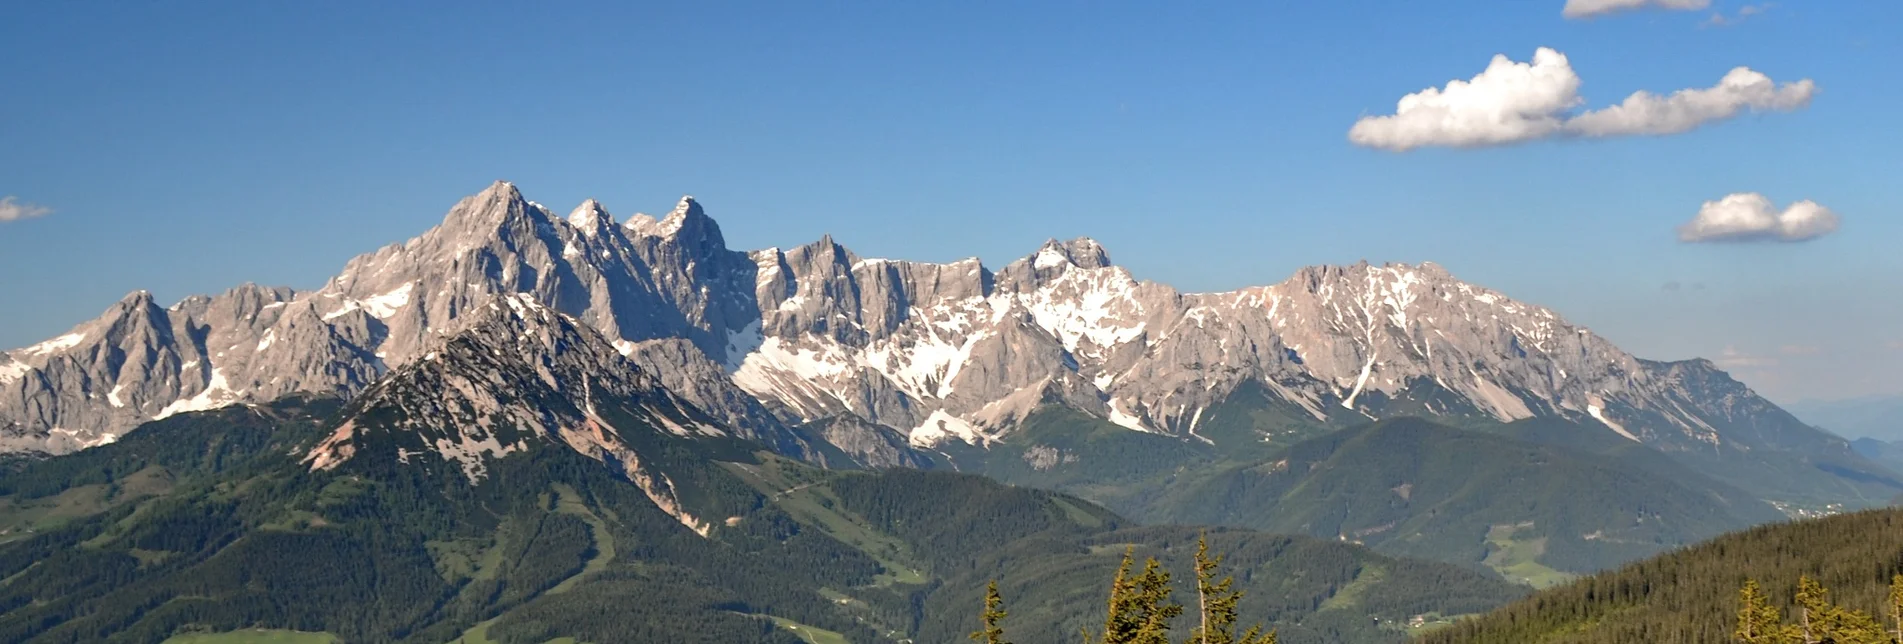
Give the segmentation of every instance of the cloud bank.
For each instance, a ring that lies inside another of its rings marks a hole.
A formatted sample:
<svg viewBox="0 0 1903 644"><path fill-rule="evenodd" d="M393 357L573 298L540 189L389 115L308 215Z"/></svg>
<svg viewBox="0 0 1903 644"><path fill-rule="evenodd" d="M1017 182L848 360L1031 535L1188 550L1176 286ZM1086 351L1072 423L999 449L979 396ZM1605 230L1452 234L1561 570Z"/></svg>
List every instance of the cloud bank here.
<svg viewBox="0 0 1903 644"><path fill-rule="evenodd" d="M1767 197L1757 193L1735 193L1716 201L1705 202L1695 217L1678 228L1679 240L1687 243L1710 242L1744 242L1761 241L1798 242L1811 240L1836 231L1841 223L1837 214L1810 200L1799 201L1780 211Z"/></svg>
<svg viewBox="0 0 1903 644"><path fill-rule="evenodd" d="M1567 0L1561 13L1564 17L1573 19L1586 18L1618 12L1648 8L1685 11L1701 10L1709 6L1711 0Z"/></svg>
<svg viewBox="0 0 1903 644"><path fill-rule="evenodd" d="M51 209L36 205L18 202L14 196L7 196L0 199L0 222L7 222L43 216L52 213Z"/></svg>
<svg viewBox="0 0 1903 644"><path fill-rule="evenodd" d="M1716 86L1709 88L1680 90L1668 96L1659 96L1643 91L1636 92L1620 104L1581 114L1567 123L1568 130L1581 136L1660 135L1686 132L1707 123L1729 119L1748 109L1756 111L1793 111L1807 106L1817 91L1814 82L1808 79L1778 86L1768 76L1745 67L1738 67L1726 74Z"/></svg>
<svg viewBox="0 0 1903 644"><path fill-rule="evenodd" d="M1809 78L1780 86L1764 74L1742 66L1730 71L1714 87L1681 90L1662 96L1640 90L1618 104L1578 114L1570 113L1584 102L1578 92L1581 81L1563 53L1545 47L1537 49L1530 63L1515 62L1504 55L1495 55L1485 70L1467 81L1455 80L1440 88L1429 88L1401 97L1393 115L1362 117L1349 129L1349 140L1356 145L1398 151L1430 146L1466 148L1507 145L1554 137L1601 137L1675 134L1734 117L1746 111L1793 111L1807 106L1818 89Z"/></svg>

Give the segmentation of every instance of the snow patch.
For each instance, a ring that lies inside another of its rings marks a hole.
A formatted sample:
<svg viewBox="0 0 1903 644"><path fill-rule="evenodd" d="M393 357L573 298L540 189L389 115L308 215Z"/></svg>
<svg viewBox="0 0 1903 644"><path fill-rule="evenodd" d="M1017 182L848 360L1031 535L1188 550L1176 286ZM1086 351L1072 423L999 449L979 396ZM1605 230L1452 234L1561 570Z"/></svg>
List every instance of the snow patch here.
<svg viewBox="0 0 1903 644"><path fill-rule="evenodd" d="M13 360L9 357L5 363L0 363L0 384L10 383L21 379L33 369L30 366Z"/></svg>
<svg viewBox="0 0 1903 644"><path fill-rule="evenodd" d="M761 331L762 324L761 320L754 320L738 331L728 331L724 348L725 358L722 364L729 373L739 371L748 356L761 348L765 341Z"/></svg>
<svg viewBox="0 0 1903 644"><path fill-rule="evenodd" d="M369 298L363 301L363 305L370 314L380 319L386 319L392 316L396 311L409 303L411 293L415 285L414 283L408 283L392 291Z"/></svg>
<svg viewBox="0 0 1903 644"><path fill-rule="evenodd" d="M1101 350L1121 345L1143 335L1146 325L1140 318L1144 310L1135 295L1136 282L1121 268L1067 271L1062 278L1030 295L1019 295L1019 303L1032 313L1037 325L1061 340L1067 350L1077 353L1085 340ZM995 312L1001 304L993 304Z"/></svg>
<svg viewBox="0 0 1903 644"><path fill-rule="evenodd" d="M638 346L636 343L623 339L617 339L610 342L614 349L624 357L630 357L637 350Z"/></svg>
<svg viewBox="0 0 1903 644"><path fill-rule="evenodd" d="M1121 411L1121 401L1113 398L1109 403L1108 420L1112 423L1132 430L1149 433L1161 433L1144 425L1139 417Z"/></svg>
<svg viewBox="0 0 1903 644"><path fill-rule="evenodd" d="M1066 258L1054 248L1047 246L1039 250L1034 260L1034 268L1041 270L1059 267L1071 264L1067 258Z"/></svg>
<svg viewBox="0 0 1903 644"><path fill-rule="evenodd" d="M22 351L32 355L41 356L77 346L84 341L86 337L84 333L70 333L23 349Z"/></svg>
<svg viewBox="0 0 1903 644"><path fill-rule="evenodd" d="M943 443L953 438L961 440L968 444L980 444L987 439L978 429L968 422L941 409L933 412L920 426L912 429L909 433L909 441L913 446L927 448Z"/></svg>
<svg viewBox="0 0 1903 644"><path fill-rule="evenodd" d="M154 420L163 419L181 413L210 410L228 405L239 400L239 394L230 390L222 370L214 366L209 383L205 389L192 398L175 400L154 416Z"/></svg>
<svg viewBox="0 0 1903 644"><path fill-rule="evenodd" d="M1346 409L1354 409L1354 401L1362 391L1369 377L1372 367L1375 363L1376 357L1372 355L1363 365L1352 389L1348 396L1340 403Z"/></svg>
<svg viewBox="0 0 1903 644"><path fill-rule="evenodd" d="M1600 422L1620 435L1635 442L1642 442L1638 437L1628 431L1620 424L1611 420L1605 416L1600 405L1601 401L1595 397L1587 406L1587 413L1594 419Z"/></svg>

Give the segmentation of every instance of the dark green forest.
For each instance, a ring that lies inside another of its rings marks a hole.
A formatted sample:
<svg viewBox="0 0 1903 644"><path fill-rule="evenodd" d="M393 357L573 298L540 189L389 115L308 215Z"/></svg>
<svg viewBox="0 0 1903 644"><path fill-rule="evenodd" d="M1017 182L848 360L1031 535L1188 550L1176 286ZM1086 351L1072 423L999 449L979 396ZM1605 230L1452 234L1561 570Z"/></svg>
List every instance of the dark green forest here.
<svg viewBox="0 0 1903 644"><path fill-rule="evenodd" d="M1806 577L1829 589L1834 604L1873 615L1884 615L1893 576L1903 572L1903 508L1866 511L1812 520L1760 526L1544 591L1491 613L1423 637L1422 644L1606 644L1640 642L1679 644L1731 642L1739 627L1739 592L1748 581L1758 584L1784 623L1796 622L1797 588Z"/></svg>
<svg viewBox="0 0 1903 644"><path fill-rule="evenodd" d="M329 427L340 406L330 399L288 399L278 403L180 415L135 430L118 443L10 468L0 479L0 642L157 642L176 634L264 628L328 632L351 642L550 641L801 642L793 627L837 634L846 641L963 642L990 579L1016 598L1012 620L1023 643L1063 636L1104 620L1102 588L1128 547L1179 568L1189 566L1196 528L1141 527L1077 497L1014 487L969 475L904 470L859 472L821 470L726 439L686 440L655 432L635 436L649 467L664 471L709 526L702 535L666 513L618 471L558 444L491 460L481 482L443 461L356 458L333 470L312 471L298 459ZM1240 610L1277 628L1284 642L1400 642L1411 615L1477 613L1526 592L1486 573L1448 565L1392 558L1353 545L1219 528L1208 533L1247 593Z"/></svg>

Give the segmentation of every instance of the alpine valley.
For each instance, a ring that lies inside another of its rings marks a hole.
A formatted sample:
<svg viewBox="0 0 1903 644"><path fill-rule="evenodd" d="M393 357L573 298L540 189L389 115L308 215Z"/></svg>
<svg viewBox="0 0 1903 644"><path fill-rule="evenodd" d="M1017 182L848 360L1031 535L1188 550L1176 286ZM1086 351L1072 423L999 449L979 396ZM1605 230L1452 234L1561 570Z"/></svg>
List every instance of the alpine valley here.
<svg viewBox="0 0 1903 644"><path fill-rule="evenodd" d="M145 641L254 628L327 633L351 641L963 641L992 578L1012 598L1013 638L1055 642L1103 619L1102 588L1126 546L1182 569L1201 530L1247 589L1241 612L1271 621L1286 642L1398 642L1413 622L1490 610L1544 587L1753 525L1886 504L1903 494L1903 477L1765 400L1709 362L1638 359L1551 311L1457 279L1435 264L1306 267L1283 283L1223 293L1186 293L1133 277L1092 240L1053 241L996 271L972 259L945 265L859 257L828 237L794 248L733 251L698 202L686 197L667 216L617 220L591 200L562 218L503 181L455 204L437 228L357 258L316 291L247 285L165 306L139 291L63 335L0 357L0 641Z"/></svg>

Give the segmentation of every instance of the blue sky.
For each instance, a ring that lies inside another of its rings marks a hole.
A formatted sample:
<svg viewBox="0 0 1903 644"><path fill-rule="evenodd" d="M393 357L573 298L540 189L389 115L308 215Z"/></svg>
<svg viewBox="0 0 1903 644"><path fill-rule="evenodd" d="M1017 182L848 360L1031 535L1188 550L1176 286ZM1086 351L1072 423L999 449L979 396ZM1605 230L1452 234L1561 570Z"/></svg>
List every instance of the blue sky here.
<svg viewBox="0 0 1903 644"><path fill-rule="evenodd" d="M1786 0L1737 21L1745 3L1717 0L1705 11L1638 10L1576 21L1561 17L1562 0L1518 1L1205 3L1181 13L1150 3L679 3L711 6L307 3L15 3L0 11L0 73L10 97L0 103L0 194L51 213L0 223L0 346L22 346L59 333L140 287L167 301L248 281L314 288L352 256L426 230L459 198L504 177L558 211L597 197L617 216L667 210L680 194L696 194L738 248L797 245L829 232L862 255L945 261L975 254L995 266L1032 251L1046 237L1094 236L1138 276L1200 291L1276 282L1306 264L1434 260L1464 278L1552 308L1648 358L1714 357L1779 401L1903 392L1903 218L1898 217L1903 135L1892 114L1903 99L1903 2ZM1401 96L1479 74L1496 53L1524 63L1542 46L1565 53L1586 110L1617 103L1633 92L1709 87L1742 65L1783 83L1811 79L1818 91L1806 107L1751 113L1671 136L1555 138L1484 148L1425 147L1401 153L1350 144L1346 133L1362 117L1393 114ZM1675 233L1705 202L1740 192L1760 192L1779 205L1812 199L1841 216L1841 230L1803 243L1680 243Z"/></svg>

